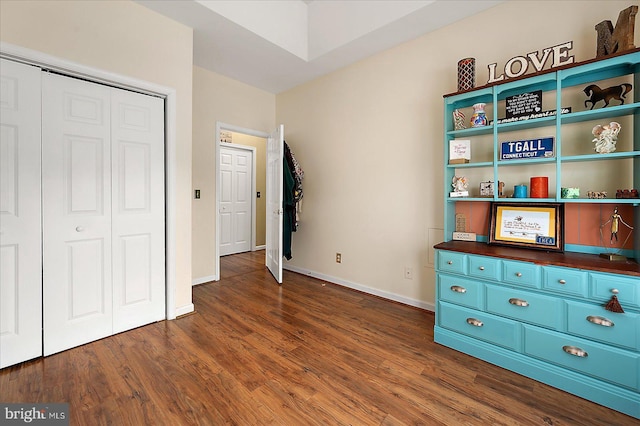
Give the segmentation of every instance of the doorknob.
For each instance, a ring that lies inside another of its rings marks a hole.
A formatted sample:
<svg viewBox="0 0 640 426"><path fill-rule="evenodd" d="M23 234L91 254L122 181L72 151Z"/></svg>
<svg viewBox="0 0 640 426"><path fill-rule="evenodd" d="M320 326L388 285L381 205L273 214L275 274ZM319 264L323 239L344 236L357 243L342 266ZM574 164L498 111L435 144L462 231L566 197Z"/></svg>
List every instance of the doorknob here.
<svg viewBox="0 0 640 426"><path fill-rule="evenodd" d="M85 230L84 227L80 226L78 226L74 229L78 232L83 232Z"/></svg>

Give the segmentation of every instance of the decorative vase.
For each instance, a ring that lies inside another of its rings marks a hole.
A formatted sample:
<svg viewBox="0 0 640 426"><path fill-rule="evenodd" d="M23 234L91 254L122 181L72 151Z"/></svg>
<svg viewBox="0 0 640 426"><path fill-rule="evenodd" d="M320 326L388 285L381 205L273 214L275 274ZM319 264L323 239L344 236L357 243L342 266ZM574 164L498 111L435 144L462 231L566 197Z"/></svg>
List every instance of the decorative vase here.
<svg viewBox="0 0 640 426"><path fill-rule="evenodd" d="M458 61L458 91L464 91L472 89L475 87L475 58L466 58Z"/></svg>
<svg viewBox="0 0 640 426"><path fill-rule="evenodd" d="M487 120L484 108L487 105L484 103L477 103L472 106L474 111L471 117L470 123L472 127L482 127L487 125Z"/></svg>

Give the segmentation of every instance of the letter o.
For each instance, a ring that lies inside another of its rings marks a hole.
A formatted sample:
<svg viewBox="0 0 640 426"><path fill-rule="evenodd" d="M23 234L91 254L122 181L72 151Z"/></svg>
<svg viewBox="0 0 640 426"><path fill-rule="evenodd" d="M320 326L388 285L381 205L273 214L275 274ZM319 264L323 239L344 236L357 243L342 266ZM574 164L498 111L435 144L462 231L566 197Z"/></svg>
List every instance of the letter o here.
<svg viewBox="0 0 640 426"><path fill-rule="evenodd" d="M510 78L518 77L526 73L528 66L528 61L526 57L518 56L511 59L506 63L505 68L505 74ZM513 66L516 62L520 63L520 70L514 73L512 70Z"/></svg>

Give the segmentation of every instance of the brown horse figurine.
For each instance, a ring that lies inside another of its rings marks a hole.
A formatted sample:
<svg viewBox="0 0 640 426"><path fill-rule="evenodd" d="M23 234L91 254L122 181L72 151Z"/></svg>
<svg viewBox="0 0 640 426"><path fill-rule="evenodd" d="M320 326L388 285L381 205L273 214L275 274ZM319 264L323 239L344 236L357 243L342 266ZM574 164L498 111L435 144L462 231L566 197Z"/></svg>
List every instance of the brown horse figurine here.
<svg viewBox="0 0 640 426"><path fill-rule="evenodd" d="M632 90L632 85L625 83L620 85L611 87L604 89L600 89L597 85L593 84L588 86L584 89L584 93L591 98L585 101L585 108L588 102L592 104L590 109L593 109L596 103L602 100L605 102L604 107L608 106L611 99L619 100L623 105L624 103L625 95Z"/></svg>

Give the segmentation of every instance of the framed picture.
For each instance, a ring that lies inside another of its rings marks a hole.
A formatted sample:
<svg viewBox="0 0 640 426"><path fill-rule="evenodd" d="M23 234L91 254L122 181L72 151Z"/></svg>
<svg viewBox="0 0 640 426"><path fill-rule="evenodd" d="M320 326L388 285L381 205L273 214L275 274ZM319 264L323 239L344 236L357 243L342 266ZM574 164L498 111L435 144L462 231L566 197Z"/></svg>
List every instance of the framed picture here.
<svg viewBox="0 0 640 426"><path fill-rule="evenodd" d="M499 181L497 186L494 181L489 181L485 182L480 182L480 197L493 197L495 192L496 186L498 190L498 196L503 197L504 182Z"/></svg>
<svg viewBox="0 0 640 426"><path fill-rule="evenodd" d="M494 202L491 204L489 236L489 244L510 246L560 252L564 250L564 229L563 225L564 213L564 203L516 203Z"/></svg>

